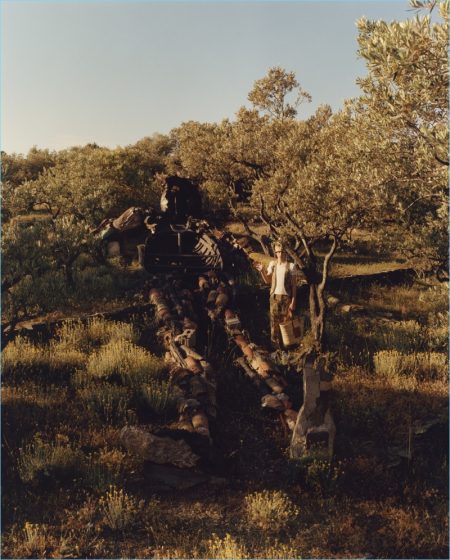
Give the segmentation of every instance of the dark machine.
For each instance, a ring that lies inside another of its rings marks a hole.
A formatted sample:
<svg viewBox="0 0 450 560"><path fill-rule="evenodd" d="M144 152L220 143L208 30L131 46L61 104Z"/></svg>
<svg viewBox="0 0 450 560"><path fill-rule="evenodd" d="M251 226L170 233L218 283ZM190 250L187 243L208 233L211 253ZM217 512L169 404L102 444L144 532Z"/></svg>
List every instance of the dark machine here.
<svg viewBox="0 0 450 560"><path fill-rule="evenodd" d="M162 214L154 224L146 224L152 233L147 237L144 248L140 252L140 262L145 269L150 272L163 272L176 271L197 273L212 270L220 270L223 266L222 258L217 244L208 232L208 225L201 220L202 210L201 197L197 186L187 179L174 176L166 178L166 188L161 198L161 208Z"/></svg>
<svg viewBox="0 0 450 560"><path fill-rule="evenodd" d="M223 266L223 259L217 243L213 237L207 222L202 219L202 203L198 186L188 179L176 176L169 176L166 180L166 188L161 197L161 213L146 211L140 208L131 208L114 220L104 221L98 229L106 243L115 243L114 248L123 256L129 256L131 246L134 254L137 247L140 264L150 273L200 273L212 270L221 270Z"/></svg>

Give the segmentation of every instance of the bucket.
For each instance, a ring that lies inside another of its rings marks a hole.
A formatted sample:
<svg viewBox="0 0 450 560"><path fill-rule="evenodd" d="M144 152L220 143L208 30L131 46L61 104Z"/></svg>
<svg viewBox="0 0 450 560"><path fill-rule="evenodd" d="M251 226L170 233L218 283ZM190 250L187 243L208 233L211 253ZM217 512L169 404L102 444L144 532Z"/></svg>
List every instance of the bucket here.
<svg viewBox="0 0 450 560"><path fill-rule="evenodd" d="M279 325L284 346L287 347L299 344L303 336L304 328L304 322L303 318L293 318L295 319L284 321Z"/></svg>

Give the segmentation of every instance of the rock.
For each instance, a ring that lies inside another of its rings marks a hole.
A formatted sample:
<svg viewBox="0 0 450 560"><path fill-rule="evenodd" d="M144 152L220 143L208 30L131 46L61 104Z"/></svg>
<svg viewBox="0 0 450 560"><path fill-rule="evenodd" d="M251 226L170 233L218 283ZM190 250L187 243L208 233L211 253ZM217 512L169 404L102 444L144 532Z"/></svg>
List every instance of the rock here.
<svg viewBox="0 0 450 560"><path fill-rule="evenodd" d="M340 304L336 306L337 311L341 313L347 314L352 313L359 313L361 314L366 312L366 310L362 305L352 304Z"/></svg>
<svg viewBox="0 0 450 560"><path fill-rule="evenodd" d="M195 454L187 443L182 440L174 440L169 438L156 436L143 428L130 426L125 426L120 433L120 442L127 450L139 456L144 460L159 464L171 464L183 468L195 467L200 457Z"/></svg>
<svg viewBox="0 0 450 560"><path fill-rule="evenodd" d="M158 484L162 484L168 486L169 488L181 490L189 488L208 482L210 477L206 474L194 472L186 469L182 469L170 466L164 466L152 464L147 464L145 470L145 477Z"/></svg>
<svg viewBox="0 0 450 560"><path fill-rule="evenodd" d="M340 300L336 297L331 295L329 295L326 300L329 307L333 308L334 307L338 304Z"/></svg>

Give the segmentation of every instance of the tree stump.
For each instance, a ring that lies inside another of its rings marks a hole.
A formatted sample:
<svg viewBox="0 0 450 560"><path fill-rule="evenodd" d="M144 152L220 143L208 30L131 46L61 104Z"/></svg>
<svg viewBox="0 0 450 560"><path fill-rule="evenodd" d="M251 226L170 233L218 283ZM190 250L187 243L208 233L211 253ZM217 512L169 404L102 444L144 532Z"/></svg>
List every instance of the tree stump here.
<svg viewBox="0 0 450 560"><path fill-rule="evenodd" d="M290 455L291 459L320 458L331 459L333 452L336 429L330 407L330 392L331 386L330 375L323 371L324 359L315 360L308 355L303 368L303 377L304 399L303 404L299 412L292 436L290 448Z"/></svg>

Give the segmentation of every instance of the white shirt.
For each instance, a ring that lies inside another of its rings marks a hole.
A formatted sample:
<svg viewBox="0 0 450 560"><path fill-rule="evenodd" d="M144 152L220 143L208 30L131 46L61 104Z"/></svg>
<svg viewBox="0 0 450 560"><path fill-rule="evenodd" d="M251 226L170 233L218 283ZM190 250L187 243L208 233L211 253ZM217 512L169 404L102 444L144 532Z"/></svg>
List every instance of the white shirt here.
<svg viewBox="0 0 450 560"><path fill-rule="evenodd" d="M289 270L295 279L296 269L295 264L286 262L279 264L275 261L271 261L268 266L267 272L270 276L275 270L276 276L276 281L274 295L288 295L285 289L285 280L286 270Z"/></svg>

